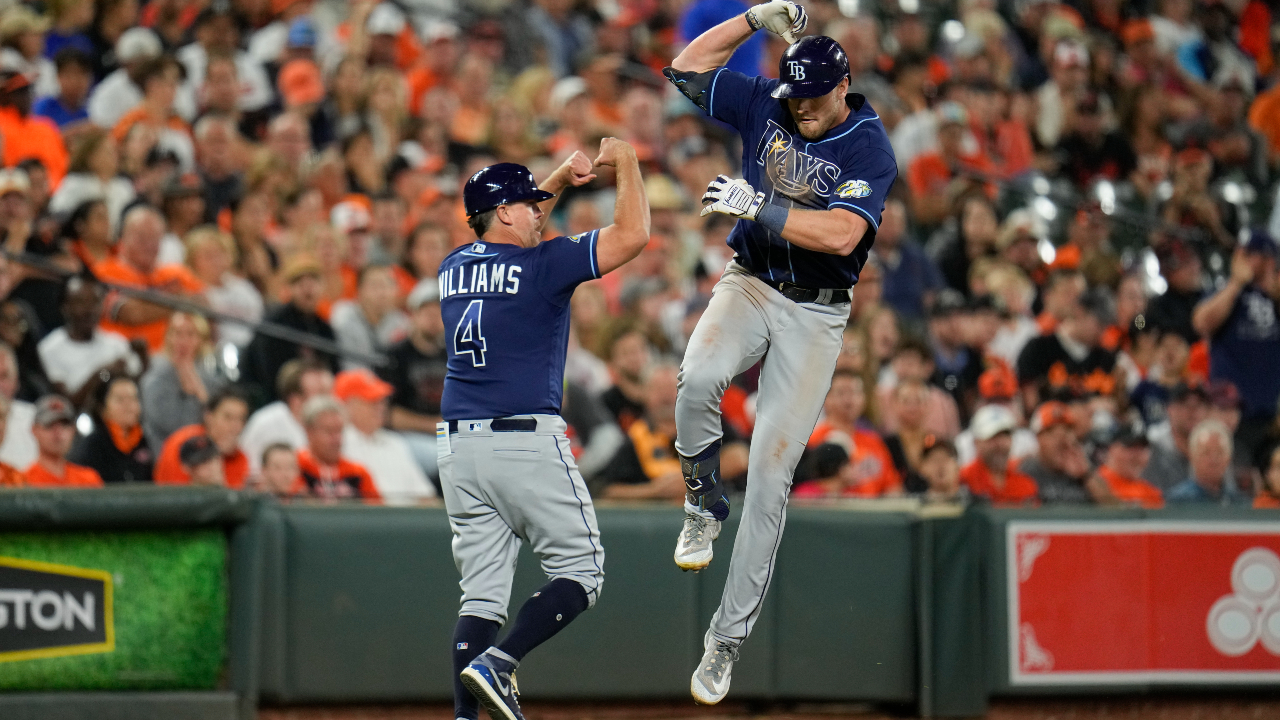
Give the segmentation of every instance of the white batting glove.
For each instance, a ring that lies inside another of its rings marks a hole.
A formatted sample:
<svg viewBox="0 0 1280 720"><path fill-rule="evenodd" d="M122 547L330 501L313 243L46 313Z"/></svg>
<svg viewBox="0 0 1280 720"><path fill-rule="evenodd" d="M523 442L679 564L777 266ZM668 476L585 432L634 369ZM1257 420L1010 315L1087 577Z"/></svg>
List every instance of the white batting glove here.
<svg viewBox="0 0 1280 720"><path fill-rule="evenodd" d="M765 202L764 193L758 192L743 179L733 179L723 174L712 180L702 199L703 209L700 216L706 216L714 211L734 217L756 220L758 212Z"/></svg>
<svg viewBox="0 0 1280 720"><path fill-rule="evenodd" d="M770 0L768 2L753 6L746 13L746 18L752 30L766 29L782 37L789 44L795 43L807 25L807 15L803 7L787 0Z"/></svg>

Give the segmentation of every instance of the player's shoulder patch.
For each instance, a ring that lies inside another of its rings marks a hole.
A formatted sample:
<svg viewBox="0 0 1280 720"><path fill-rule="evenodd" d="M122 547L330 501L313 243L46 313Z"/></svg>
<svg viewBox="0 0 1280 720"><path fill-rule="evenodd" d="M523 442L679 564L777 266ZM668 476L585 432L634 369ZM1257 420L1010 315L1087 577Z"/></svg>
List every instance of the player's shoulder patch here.
<svg viewBox="0 0 1280 720"><path fill-rule="evenodd" d="M850 180L841 184L836 190L836 195L841 198L850 199L864 198L872 194L872 189L866 181L862 180Z"/></svg>
<svg viewBox="0 0 1280 720"><path fill-rule="evenodd" d="M578 243L583 239L590 235L591 231L585 232L570 236L567 237L571 242Z"/></svg>

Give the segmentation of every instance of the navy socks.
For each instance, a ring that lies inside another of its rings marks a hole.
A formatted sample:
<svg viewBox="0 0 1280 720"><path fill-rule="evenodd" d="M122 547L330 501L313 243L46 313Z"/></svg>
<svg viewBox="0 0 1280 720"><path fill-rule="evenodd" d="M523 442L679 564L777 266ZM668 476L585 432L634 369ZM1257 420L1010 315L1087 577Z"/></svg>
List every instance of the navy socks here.
<svg viewBox="0 0 1280 720"><path fill-rule="evenodd" d="M546 584L522 606L509 633L497 647L518 661L523 660L526 654L558 633L590 605L585 590L577 581L559 577Z"/></svg>
<svg viewBox="0 0 1280 720"><path fill-rule="evenodd" d="M478 701L460 681L460 673L477 657L495 643L500 625L494 621L470 615L460 615L456 624L453 642L453 679L455 703L455 718L477 719L479 711Z"/></svg>

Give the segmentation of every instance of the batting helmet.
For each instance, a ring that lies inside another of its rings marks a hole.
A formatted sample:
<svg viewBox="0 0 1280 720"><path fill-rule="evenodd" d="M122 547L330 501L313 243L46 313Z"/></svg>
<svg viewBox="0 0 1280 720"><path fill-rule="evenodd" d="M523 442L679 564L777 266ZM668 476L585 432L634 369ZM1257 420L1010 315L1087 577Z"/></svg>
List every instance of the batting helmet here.
<svg viewBox="0 0 1280 720"><path fill-rule="evenodd" d="M836 41L827 36L808 36L787 47L779 62L779 83L772 93L773 98L808 98L819 97L828 93L836 87L840 81L849 76L849 66L846 54Z"/></svg>
<svg viewBox="0 0 1280 720"><path fill-rule="evenodd" d="M463 191L464 207L468 218L506 204L528 201L540 202L556 196L552 193L539 189L530 170L522 165L511 163L500 163L481 169L467 181Z"/></svg>

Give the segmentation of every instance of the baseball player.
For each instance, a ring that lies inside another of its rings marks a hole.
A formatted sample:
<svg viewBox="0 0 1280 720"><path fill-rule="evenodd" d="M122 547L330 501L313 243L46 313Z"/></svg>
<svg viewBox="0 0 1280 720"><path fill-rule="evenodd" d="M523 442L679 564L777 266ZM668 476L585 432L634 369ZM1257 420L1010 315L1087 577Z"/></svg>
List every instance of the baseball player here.
<svg viewBox="0 0 1280 720"><path fill-rule="evenodd" d="M635 150L625 142L606 137L593 164L616 167L617 197L613 224L602 229L541 242L542 229L559 191L591 181L592 162L578 151L539 187L528 169L512 163L493 164L472 176L464 187L464 207L479 241L448 254L440 266L439 283L448 357L437 443L443 495L453 532L452 552L461 575L462 602L454 637L455 717L475 720L481 701L495 720L522 720L513 673L526 655L594 604L601 590L604 555L588 490L573 459L560 412L570 316L569 300L579 283L601 277L635 257L649 240L650 216ZM499 627L505 623L517 553L522 540L530 543L550 581L525 602L503 641L495 645Z"/></svg>
<svg viewBox="0 0 1280 720"><path fill-rule="evenodd" d="M861 94L848 94L849 66L842 48L832 38L817 36L795 40L807 24L803 8L785 0L771 0L715 27L693 40L664 72L675 85L709 115L736 128L743 139L743 180L721 176L711 182L702 200L705 214L716 212L739 218L727 241L737 254L724 272L690 340L682 365L677 406L677 447L687 485L686 519L675 550L675 563L685 570L700 570L712 561L712 546L730 509L720 481L718 457L722 433L719 408L723 393L733 377L761 360L756 424L751 445L745 503L722 600L704 640L704 655L690 683L693 696L698 703L713 704L726 697L738 648L751 631L771 579L793 473L827 394L850 310L850 293L872 245L886 197L896 177L896 160L879 117ZM779 80L749 77L722 67L735 49L762 26L792 43L779 60Z"/></svg>

